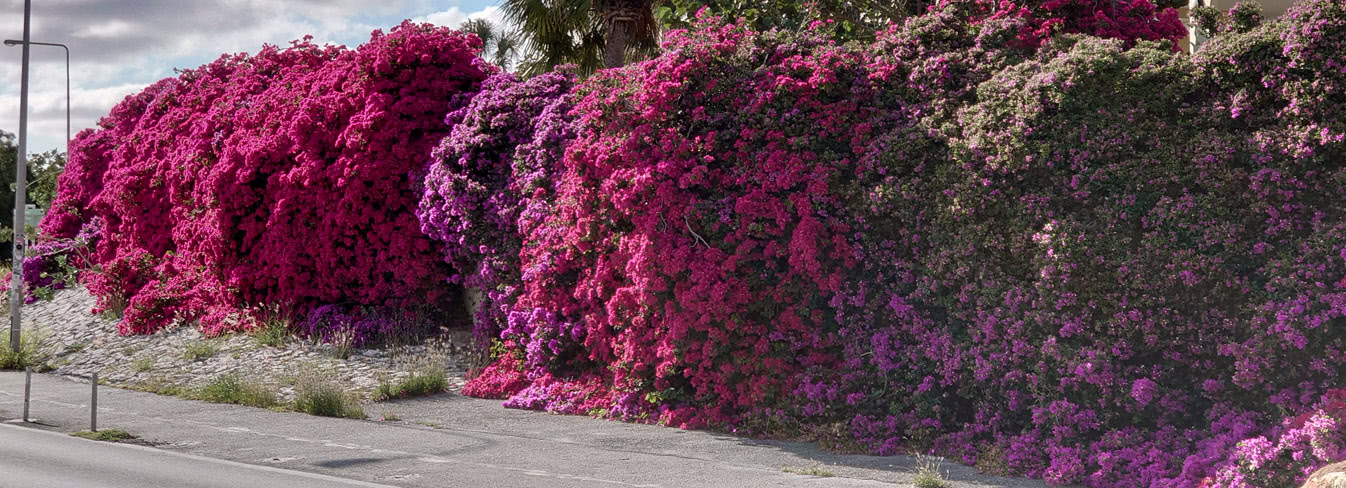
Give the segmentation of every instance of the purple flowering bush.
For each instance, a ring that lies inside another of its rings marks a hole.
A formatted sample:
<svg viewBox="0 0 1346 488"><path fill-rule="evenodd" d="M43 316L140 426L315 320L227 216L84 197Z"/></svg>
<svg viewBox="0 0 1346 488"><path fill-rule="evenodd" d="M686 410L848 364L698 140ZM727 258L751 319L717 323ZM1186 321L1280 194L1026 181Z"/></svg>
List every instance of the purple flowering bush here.
<svg viewBox="0 0 1346 488"><path fill-rule="evenodd" d="M435 150L423 181L424 189L417 212L423 233L439 241L446 261L458 271L449 281L480 290L486 300L477 317L479 341L498 337L506 322L514 322L510 311L519 288L520 270L521 229L537 226L546 215L552 189L551 179L561 151L569 137L563 133L570 107L569 94L576 78L569 72L550 72L522 82L511 74L497 74L484 81L480 91L459 94L453 104L462 107L450 113L444 122L454 128Z"/></svg>
<svg viewBox="0 0 1346 488"><path fill-rule="evenodd" d="M1091 486L1198 486L1228 461L1221 457L1240 440L1273 424L1279 411L1304 412L1346 372L1332 360L1346 349L1346 232L1343 147L1335 131L1338 92L1319 89L1341 78L1342 11L1338 2L1306 2L1277 24L1219 40L1193 61L1145 43L1127 51L1114 41L1068 38L1054 40L1033 58L997 71L955 115L881 137L876 158L893 172L870 192L869 225L890 225L866 247L875 251L863 266L874 279L855 281L849 293L833 302L854 321L841 327L847 367L819 372L804 384L805 414L849 420L860 441L874 451L930 450L972 463L1003 464L1013 472Z"/></svg>
<svg viewBox="0 0 1346 488"><path fill-rule="evenodd" d="M40 299L50 298L54 292L77 282L81 273L98 273L97 267L90 265L90 255L103 230L102 219L94 218L84 224L72 238L55 238L48 236L42 236L40 241L26 249L23 265L22 276L25 303L33 303ZM7 293L11 285L12 273L7 273L0 287L0 291Z"/></svg>
<svg viewBox="0 0 1346 488"><path fill-rule="evenodd" d="M994 451L1011 470L1060 483L1083 482L1091 486L1193 486L1210 473L1212 465L1188 462L1189 442L1225 413L1249 413L1254 426L1275 410L1302 411L1337 380L1343 369L1324 361L1346 348L1339 326L1345 271L1341 211L1342 171L1331 159L1303 159L1259 148L1204 91L1203 74L1186 59L1145 45L1125 51L1114 41L1061 38L1030 60L1003 70L977 87L977 100L956 113L957 134L947 140L950 159L931 162L911 155L931 150L904 130L901 143L878 155L884 161L923 164L876 187L876 201L919 211L894 225L893 242L872 264L877 280L859 282L856 295L840 301L859 304L857 331L843 326L850 363L859 367L817 403L849 414L862 442L879 452L926 448L974 463ZM903 196L933 178L939 193L916 204ZM913 389L873 390L875 383L915 385ZM878 207L889 220L903 214Z"/></svg>
<svg viewBox="0 0 1346 488"><path fill-rule="evenodd" d="M314 339L341 347L368 347L402 339L420 337L434 330L436 326L427 310L414 308L404 309L391 309L380 307L347 306L336 304L317 306L298 325L296 332Z"/></svg>
<svg viewBox="0 0 1346 488"><path fill-rule="evenodd" d="M521 292L502 336L513 349L478 380L483 395L507 398L510 406L760 432L763 419L789 418L806 430L843 424L857 443L876 453L931 452L1056 483L1095 486L1220 486L1242 442L1274 434L1282 412L1310 412L1324 394L1341 386L1346 335L1346 175L1339 115L1346 17L1337 3L1323 0L1303 3L1280 21L1224 33L1195 58L1174 54L1166 44L1065 36L1035 48L1016 41L1023 19L972 21L955 3L890 29L873 46L839 46L802 34L756 33L712 22L672 35L665 56L588 79L576 88L574 134L555 176L559 191L544 226L521 230Z"/></svg>

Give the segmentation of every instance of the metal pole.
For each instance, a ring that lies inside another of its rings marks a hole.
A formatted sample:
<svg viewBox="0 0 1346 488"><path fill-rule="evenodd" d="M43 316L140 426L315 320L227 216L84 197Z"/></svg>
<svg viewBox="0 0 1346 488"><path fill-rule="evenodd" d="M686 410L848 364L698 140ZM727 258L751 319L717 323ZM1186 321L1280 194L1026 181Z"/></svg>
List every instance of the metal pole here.
<svg viewBox="0 0 1346 488"><path fill-rule="evenodd" d="M70 77L70 57L69 48L62 44L60 46L65 50L66 64L66 83L67 127L66 133L67 145L66 158L68 161L69 157L71 137L71 101L70 92L71 88Z"/></svg>
<svg viewBox="0 0 1346 488"><path fill-rule="evenodd" d="M21 81L20 112L16 171L15 202L13 226L12 280L10 290L10 349L16 353L20 351L21 306L24 298L22 272L26 233L24 224L26 201L26 168L28 101L30 38L31 26L30 22L31 0L24 0L24 12Z"/></svg>
<svg viewBox="0 0 1346 488"><path fill-rule="evenodd" d="M22 420L26 423L30 421L29 415L30 411L31 383L31 368L27 367L25 369L25 383L24 394L23 415Z"/></svg>
<svg viewBox="0 0 1346 488"><path fill-rule="evenodd" d="M97 431L98 387L98 372L93 372L91 379L91 385L92 393L90 407L90 431L95 432Z"/></svg>

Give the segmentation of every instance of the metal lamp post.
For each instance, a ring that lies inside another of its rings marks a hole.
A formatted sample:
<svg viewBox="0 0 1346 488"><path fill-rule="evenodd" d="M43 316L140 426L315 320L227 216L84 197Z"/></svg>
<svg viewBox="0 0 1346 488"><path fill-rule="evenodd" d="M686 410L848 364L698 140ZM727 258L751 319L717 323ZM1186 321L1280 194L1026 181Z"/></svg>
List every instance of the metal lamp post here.
<svg viewBox="0 0 1346 488"><path fill-rule="evenodd" d="M26 200L26 167L29 71L30 38L31 26L30 22L31 0L25 0L24 4L21 79L20 110L16 172L14 224L12 281L10 291L10 345L13 352L20 351L21 306L24 298L22 274L23 255L25 245L23 237Z"/></svg>

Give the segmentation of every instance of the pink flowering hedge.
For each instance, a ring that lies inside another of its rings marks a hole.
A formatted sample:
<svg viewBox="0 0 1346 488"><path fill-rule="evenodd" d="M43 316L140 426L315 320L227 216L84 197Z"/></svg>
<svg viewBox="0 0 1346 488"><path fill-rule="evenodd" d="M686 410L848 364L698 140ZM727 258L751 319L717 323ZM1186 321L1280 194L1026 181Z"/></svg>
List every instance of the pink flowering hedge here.
<svg viewBox="0 0 1346 488"><path fill-rule="evenodd" d="M427 154L450 129L444 122L453 95L473 91L494 69L477 61L478 39L447 29L407 22L355 49L299 41L287 48L268 46L255 55L227 55L207 65L158 82L122 102L93 130L84 132L73 142L70 169L60 178L60 193L41 229L53 237L73 237L83 223L101 216L105 225L86 279L101 308L125 306L122 332L150 333L173 323L197 320L208 334L248 327L250 318L239 310L258 305L279 306L298 314L321 304L378 306L434 302L446 296L450 271L415 216L420 174Z"/></svg>
<svg viewBox="0 0 1346 488"><path fill-rule="evenodd" d="M521 80L473 62L475 39L408 23L354 51L307 44L230 57L153 86L116 107L98 130L81 134L44 231L63 238L102 225L86 280L104 307L127 301L123 332L152 332L172 322L199 319L209 333L248 326L237 311L260 305L308 314L302 332L369 343L423 321L415 304L447 302L460 285L482 292L478 337L491 340L493 360L463 390L514 407L761 434L799 431L878 454L934 452L995 472L1098 487L1291 487L1314 468L1343 457L1346 319L1346 9L1337 0L1306 0L1280 20L1256 27L1244 8L1196 57L1175 53L1176 14L1143 1L953 1L883 32L871 45L837 44L819 32L757 32L713 19L666 35L665 55L581 80L564 71Z"/></svg>
<svg viewBox="0 0 1346 488"><path fill-rule="evenodd" d="M840 46L812 34L760 33L713 22L670 35L664 56L586 80L574 88L570 132L543 225L519 229L520 293L505 309L497 361L467 386L470 394L507 399L508 406L753 432L784 428L829 432L839 424L851 440L874 453L935 452L995 471L1092 486L1290 486L1308 470L1342 454L1327 429L1342 412L1322 407L1341 386L1346 336L1346 172L1342 120L1346 13L1336 1L1304 2L1281 21L1220 37L1195 58L1173 53L1172 46L1133 39L1054 37L1037 46L1022 37L1034 20L1021 16L985 16L975 3L954 3L887 31L872 46ZM1314 412L1332 411L1278 428L1281 412Z"/></svg>

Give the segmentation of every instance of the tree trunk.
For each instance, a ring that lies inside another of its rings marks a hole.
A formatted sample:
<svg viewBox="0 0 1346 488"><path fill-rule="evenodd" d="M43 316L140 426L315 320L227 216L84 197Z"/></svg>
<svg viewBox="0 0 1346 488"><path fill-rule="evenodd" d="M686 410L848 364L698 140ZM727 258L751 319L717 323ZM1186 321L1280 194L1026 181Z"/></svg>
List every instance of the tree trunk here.
<svg viewBox="0 0 1346 488"><path fill-rule="evenodd" d="M620 16L609 16L607 32L604 41L604 63L606 68L615 68L623 66L625 62L624 58L630 39L632 26L630 21Z"/></svg>

